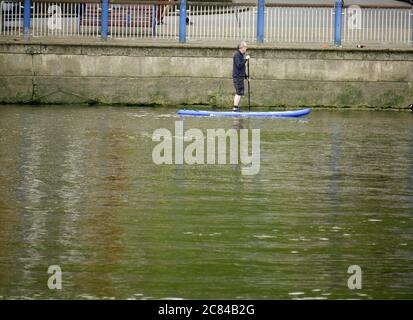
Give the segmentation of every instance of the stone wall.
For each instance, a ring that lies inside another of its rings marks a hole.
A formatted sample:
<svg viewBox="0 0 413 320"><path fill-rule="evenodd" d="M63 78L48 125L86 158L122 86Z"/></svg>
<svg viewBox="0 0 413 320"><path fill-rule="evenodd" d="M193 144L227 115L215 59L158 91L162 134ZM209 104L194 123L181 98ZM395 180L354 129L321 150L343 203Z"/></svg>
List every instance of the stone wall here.
<svg viewBox="0 0 413 320"><path fill-rule="evenodd" d="M95 42L77 44L60 42L22 41L1 41L0 46L0 103L56 103L60 104L81 103L125 104L197 105L204 104L226 107L231 105L234 91L231 78L233 46L208 46L192 44L159 44ZM254 106L302 106L398 108L407 108L408 104L413 102L413 50L408 48L397 50L351 49L278 48L253 45L250 49L251 61L251 101Z"/></svg>

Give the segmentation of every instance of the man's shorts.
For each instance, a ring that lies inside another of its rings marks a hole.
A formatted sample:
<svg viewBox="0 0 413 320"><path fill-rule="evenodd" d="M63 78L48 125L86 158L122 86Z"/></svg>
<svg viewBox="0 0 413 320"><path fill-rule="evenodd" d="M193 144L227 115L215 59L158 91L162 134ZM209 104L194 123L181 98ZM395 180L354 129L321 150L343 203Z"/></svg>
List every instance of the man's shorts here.
<svg viewBox="0 0 413 320"><path fill-rule="evenodd" d="M233 82L235 90L237 95L242 96L244 95L244 78L233 78Z"/></svg>

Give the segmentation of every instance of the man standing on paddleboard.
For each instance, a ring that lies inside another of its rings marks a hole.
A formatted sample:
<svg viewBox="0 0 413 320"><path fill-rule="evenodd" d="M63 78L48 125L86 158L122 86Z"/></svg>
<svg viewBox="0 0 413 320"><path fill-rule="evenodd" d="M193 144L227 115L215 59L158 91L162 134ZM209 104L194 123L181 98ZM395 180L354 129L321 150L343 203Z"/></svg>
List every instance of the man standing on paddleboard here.
<svg viewBox="0 0 413 320"><path fill-rule="evenodd" d="M239 111L239 105L241 97L244 95L244 79L247 78L246 71L246 63L250 57L246 54L247 46L246 42L241 42L238 47L238 50L234 53L233 60L233 81L236 92L234 98L234 102L233 111Z"/></svg>

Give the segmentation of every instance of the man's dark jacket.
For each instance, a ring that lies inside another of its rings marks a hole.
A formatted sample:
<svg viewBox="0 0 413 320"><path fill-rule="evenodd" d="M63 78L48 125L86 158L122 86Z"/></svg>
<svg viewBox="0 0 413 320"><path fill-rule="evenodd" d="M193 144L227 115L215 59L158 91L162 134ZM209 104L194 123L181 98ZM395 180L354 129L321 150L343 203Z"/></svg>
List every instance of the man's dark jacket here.
<svg viewBox="0 0 413 320"><path fill-rule="evenodd" d="M234 53L233 60L233 78L246 78L246 72L245 68L246 62L247 61L244 55L238 50Z"/></svg>

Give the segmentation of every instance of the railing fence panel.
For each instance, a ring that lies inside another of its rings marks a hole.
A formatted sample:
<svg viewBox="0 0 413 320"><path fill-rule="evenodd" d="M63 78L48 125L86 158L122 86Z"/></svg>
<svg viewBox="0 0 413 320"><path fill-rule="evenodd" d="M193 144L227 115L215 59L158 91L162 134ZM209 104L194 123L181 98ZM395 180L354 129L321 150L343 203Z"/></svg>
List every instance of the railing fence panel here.
<svg viewBox="0 0 413 320"><path fill-rule="evenodd" d="M209 42L226 41L263 41L270 44L285 43L300 43L359 44L366 43L389 44L413 44L413 9L405 8L345 7L336 18L336 9L332 6L280 5L266 4L263 11L259 11L257 4L241 4L209 2L198 3L188 2L186 6L186 34L182 35L182 39L190 42L203 41ZM130 0L109 2L107 23L109 28L102 29L102 0L31 0L30 28L24 27L24 0L2 0L0 4L0 36L22 36L25 31L25 39L30 35L34 37L95 37L125 39L179 40L180 30L180 1L167 2L151 1L135 3ZM341 16L341 30L336 34L335 30L337 18ZM263 12L263 16L258 14Z"/></svg>
<svg viewBox="0 0 413 320"><path fill-rule="evenodd" d="M394 8L387 9L371 8L350 8L352 7L343 9L343 42L346 43L402 43L407 44L411 42L411 28L412 10L402 8L398 9Z"/></svg>
<svg viewBox="0 0 413 320"><path fill-rule="evenodd" d="M0 35L7 36L18 36L22 34L23 30L23 13L24 5L23 1L0 1Z"/></svg>
<svg viewBox="0 0 413 320"><path fill-rule="evenodd" d="M256 24L257 8L252 6L217 5L205 6L207 5L189 5L187 9L187 37L188 41L206 40L209 41L239 41L240 39L248 41L254 41L256 36Z"/></svg>
<svg viewBox="0 0 413 320"><path fill-rule="evenodd" d="M320 42L324 43L333 41L334 11L332 8L319 8L297 7L267 7L265 11L265 38L266 42Z"/></svg>

